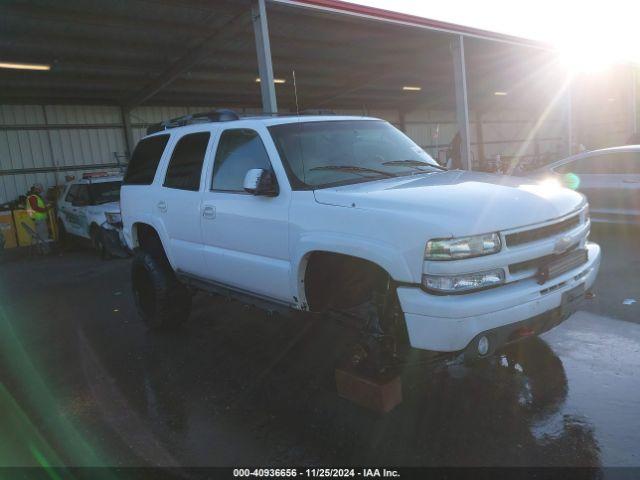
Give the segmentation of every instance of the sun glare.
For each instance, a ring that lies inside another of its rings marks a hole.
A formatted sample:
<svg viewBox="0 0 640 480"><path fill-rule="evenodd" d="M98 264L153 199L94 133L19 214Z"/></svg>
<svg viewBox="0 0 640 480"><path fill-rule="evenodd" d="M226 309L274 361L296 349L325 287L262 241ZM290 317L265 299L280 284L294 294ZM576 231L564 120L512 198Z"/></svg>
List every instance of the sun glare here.
<svg viewBox="0 0 640 480"><path fill-rule="evenodd" d="M581 40L575 38L569 39L561 39L556 43L560 62L568 69L570 73L595 73L603 70L615 64L632 61L635 53L629 48L625 48L608 37L605 36L596 38L592 38Z"/></svg>
<svg viewBox="0 0 640 480"><path fill-rule="evenodd" d="M586 5L580 12L579 17L573 16L563 10L561 18L572 19L561 24L555 22L549 25L544 34L547 40L557 48L559 61L573 74L596 73L616 64L629 63L640 63L640 49L631 32L636 31L635 20L637 7L620 8L620 9L602 7L596 8L591 5Z"/></svg>
<svg viewBox="0 0 640 480"><path fill-rule="evenodd" d="M556 47L560 61L572 73L583 73L596 72L614 64L631 62L640 64L640 45L637 41L637 19L640 12L640 3L627 0L609 0L605 2L594 0L571 1L541 0L534 2L508 2L504 0L453 0L446 2L418 2L414 0L349 0L354 2L430 18L541 41Z"/></svg>

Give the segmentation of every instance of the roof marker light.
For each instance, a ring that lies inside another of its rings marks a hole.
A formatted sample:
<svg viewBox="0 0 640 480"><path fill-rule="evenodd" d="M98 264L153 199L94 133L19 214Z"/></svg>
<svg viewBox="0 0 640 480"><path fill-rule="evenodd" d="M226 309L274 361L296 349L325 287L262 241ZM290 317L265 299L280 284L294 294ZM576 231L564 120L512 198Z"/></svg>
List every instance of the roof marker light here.
<svg viewBox="0 0 640 480"><path fill-rule="evenodd" d="M418 86L404 86L401 88L405 91L421 91L422 89L422 87Z"/></svg>

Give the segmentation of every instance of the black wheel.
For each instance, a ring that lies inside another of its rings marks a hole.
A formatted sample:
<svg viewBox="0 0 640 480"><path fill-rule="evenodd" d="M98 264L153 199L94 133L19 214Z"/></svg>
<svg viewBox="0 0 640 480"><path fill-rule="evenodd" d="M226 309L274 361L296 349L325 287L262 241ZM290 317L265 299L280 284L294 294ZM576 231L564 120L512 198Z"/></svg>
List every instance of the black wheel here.
<svg viewBox="0 0 640 480"><path fill-rule="evenodd" d="M94 225L91 229L91 233L90 234L91 238L91 242L93 247L102 260L107 259L110 257L108 250L106 249L100 228Z"/></svg>
<svg viewBox="0 0 640 480"><path fill-rule="evenodd" d="M187 288L179 282L170 266L165 260L159 260L144 250L135 250L132 264L132 285L134 299L138 313L143 320L150 328L157 329L169 328L178 326L188 318L191 308L191 296Z"/></svg>

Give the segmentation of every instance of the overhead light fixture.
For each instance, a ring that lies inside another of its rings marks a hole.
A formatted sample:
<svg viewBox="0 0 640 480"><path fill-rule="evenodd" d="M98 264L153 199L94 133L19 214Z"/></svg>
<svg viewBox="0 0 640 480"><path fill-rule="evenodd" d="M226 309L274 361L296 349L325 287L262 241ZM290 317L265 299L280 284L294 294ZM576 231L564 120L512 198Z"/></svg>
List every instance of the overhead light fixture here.
<svg viewBox="0 0 640 480"><path fill-rule="evenodd" d="M405 91L421 91L422 89L421 87L417 86L404 86L401 88Z"/></svg>
<svg viewBox="0 0 640 480"><path fill-rule="evenodd" d="M508 93L505 91L497 91L493 93L495 94L493 95L498 96L506 96Z"/></svg>
<svg viewBox="0 0 640 480"><path fill-rule="evenodd" d="M29 70L43 71L47 71L51 69L51 65L41 64L31 64L8 62L0 62L0 68L8 69Z"/></svg>
<svg viewBox="0 0 640 480"><path fill-rule="evenodd" d="M275 84L282 84L286 83L286 79L274 78L274 80L273 80ZM262 80L258 77L254 80L258 83L262 82L260 81Z"/></svg>

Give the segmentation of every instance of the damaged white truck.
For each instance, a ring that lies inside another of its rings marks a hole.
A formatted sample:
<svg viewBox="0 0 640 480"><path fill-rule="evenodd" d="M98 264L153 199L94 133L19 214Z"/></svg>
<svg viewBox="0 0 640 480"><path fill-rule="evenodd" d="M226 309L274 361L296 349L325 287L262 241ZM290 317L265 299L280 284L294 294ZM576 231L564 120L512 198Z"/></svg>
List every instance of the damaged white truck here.
<svg viewBox="0 0 640 480"><path fill-rule="evenodd" d="M600 246L588 241L590 222L586 198L572 190L537 183L531 180L463 171L447 171L404 134L385 121L372 118L325 115L240 118L231 111L218 111L166 121L153 127L135 148L120 195L125 239L135 253L132 268L133 292L139 314L150 327L176 326L188 318L193 289L229 294L243 301L296 312L344 312L360 318L365 347L373 357L398 348L399 344L436 352L458 352L471 359L486 357L509 342L549 330L571 314L595 281L600 261Z"/></svg>

